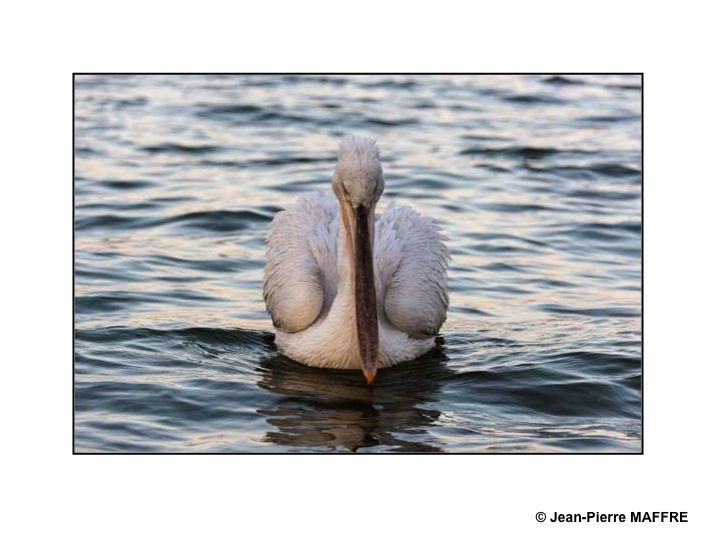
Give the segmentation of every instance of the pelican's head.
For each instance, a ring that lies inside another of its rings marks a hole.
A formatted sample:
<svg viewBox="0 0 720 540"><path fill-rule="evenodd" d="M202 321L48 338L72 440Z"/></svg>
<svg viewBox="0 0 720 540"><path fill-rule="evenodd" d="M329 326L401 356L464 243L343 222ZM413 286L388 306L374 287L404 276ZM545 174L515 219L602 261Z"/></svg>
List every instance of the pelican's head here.
<svg viewBox="0 0 720 540"><path fill-rule="evenodd" d="M360 206L373 207L379 199L384 189L384 178L377 145L373 139L354 137L348 137L341 142L338 154L338 159L333 179L333 189L341 203L346 202L356 208Z"/></svg>
<svg viewBox="0 0 720 540"><path fill-rule="evenodd" d="M340 203L342 223L351 256L351 278L354 282L357 339L363 372L369 384L373 383L378 367L379 341L376 294L375 289L373 263L374 214L375 206L381 195L384 188L384 179L377 146L372 139L352 137L342 140L338 154L338 160L333 179L333 189Z"/></svg>

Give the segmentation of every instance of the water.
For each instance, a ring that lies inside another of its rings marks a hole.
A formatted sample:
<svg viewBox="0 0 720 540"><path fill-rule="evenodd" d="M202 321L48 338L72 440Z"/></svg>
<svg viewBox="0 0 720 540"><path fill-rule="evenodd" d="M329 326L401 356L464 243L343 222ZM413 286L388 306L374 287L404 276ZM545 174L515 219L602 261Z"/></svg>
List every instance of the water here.
<svg viewBox="0 0 720 540"><path fill-rule="evenodd" d="M640 78L631 76L79 76L75 84L75 448L82 452L287 452L292 451L433 452L639 452L641 447L641 209ZM264 242L273 215L307 190L328 189L338 138L346 134L373 135L379 140L385 164L386 190L381 206L389 200L410 204L436 219L449 239L451 307L436 348L420 360L379 372L376 387L368 388L359 373L307 368L277 352L261 295Z"/></svg>

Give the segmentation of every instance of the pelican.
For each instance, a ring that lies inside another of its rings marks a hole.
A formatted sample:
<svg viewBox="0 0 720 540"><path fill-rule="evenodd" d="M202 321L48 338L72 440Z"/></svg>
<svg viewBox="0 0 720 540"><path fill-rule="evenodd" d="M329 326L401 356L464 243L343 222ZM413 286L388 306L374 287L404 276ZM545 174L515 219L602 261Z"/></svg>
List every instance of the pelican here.
<svg viewBox="0 0 720 540"><path fill-rule="evenodd" d="M281 353L307 366L361 370L370 386L374 382L378 369L414 359L432 348L437 334L446 318L448 303L447 273L449 253L439 229L430 218L421 216L411 207L389 205L381 215L374 212L385 185L378 147L373 139L350 137L341 141L332 182L333 194L320 192L301 196L293 206L274 215L267 244L263 297L275 329L275 342Z"/></svg>

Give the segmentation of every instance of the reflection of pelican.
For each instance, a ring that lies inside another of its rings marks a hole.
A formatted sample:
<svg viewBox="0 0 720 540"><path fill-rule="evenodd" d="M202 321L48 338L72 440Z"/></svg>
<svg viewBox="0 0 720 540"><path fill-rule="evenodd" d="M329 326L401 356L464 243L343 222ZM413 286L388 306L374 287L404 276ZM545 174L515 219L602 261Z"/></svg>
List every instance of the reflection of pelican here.
<svg viewBox="0 0 720 540"><path fill-rule="evenodd" d="M376 385L369 387L345 370L319 370L302 366L276 353L261 360L258 370L261 376L258 386L282 398L272 404L268 404L258 411L274 429L266 434L265 441L278 445L303 450L333 450L344 449L355 451L362 448L377 447L385 451L416 452L437 452L441 449L434 445L427 431L441 415L433 406L440 384L453 373L446 366L447 359L441 347L437 347L416 361L396 366L384 371L383 376Z"/></svg>
<svg viewBox="0 0 720 540"><path fill-rule="evenodd" d="M375 221L375 207L385 186L378 150L373 140L350 138L342 142L332 183L337 201L330 195L318 194L301 197L293 207L276 215L268 242L267 261L264 283L264 298L276 329L276 344L285 354L302 363L317 367L361 369L369 384L373 382L377 369L416 358L433 347L435 336L446 317L448 303L447 284L448 252L435 225L408 207L390 207Z"/></svg>

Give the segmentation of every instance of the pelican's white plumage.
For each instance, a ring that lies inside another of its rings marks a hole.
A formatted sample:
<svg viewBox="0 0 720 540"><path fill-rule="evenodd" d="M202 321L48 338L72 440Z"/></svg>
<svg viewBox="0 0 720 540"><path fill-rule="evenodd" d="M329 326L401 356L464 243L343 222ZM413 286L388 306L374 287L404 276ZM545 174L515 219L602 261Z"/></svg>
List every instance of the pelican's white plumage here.
<svg viewBox="0 0 720 540"><path fill-rule="evenodd" d="M374 378L363 367L364 327L359 318L377 319L377 367L384 367L415 358L433 347L435 336L445 320L448 305L447 268L449 254L437 227L430 218L420 216L413 208L391 205L379 216L373 211L384 186L378 150L373 140L352 138L341 143L333 184L335 193L314 193L301 196L295 205L277 214L273 221L267 247L267 261L264 279L264 298L276 330L276 344L283 353L299 362L316 367L363 369L370 382ZM358 234L362 217L369 213L369 248L372 258L372 269L357 259L363 240ZM374 297L377 312L369 315L358 307L362 303L357 295ZM374 291L358 288L360 267L374 282Z"/></svg>

